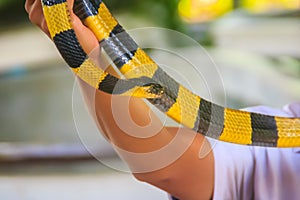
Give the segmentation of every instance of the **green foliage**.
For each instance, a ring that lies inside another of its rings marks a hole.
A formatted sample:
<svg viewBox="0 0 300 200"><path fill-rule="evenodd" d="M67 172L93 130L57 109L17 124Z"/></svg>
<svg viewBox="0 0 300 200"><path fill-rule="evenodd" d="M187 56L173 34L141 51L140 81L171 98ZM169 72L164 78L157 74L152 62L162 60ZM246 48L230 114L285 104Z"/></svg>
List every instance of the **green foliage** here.
<svg viewBox="0 0 300 200"><path fill-rule="evenodd" d="M10 4L15 3L20 1L16 0L0 0L0 9L4 7L9 5Z"/></svg>
<svg viewBox="0 0 300 200"><path fill-rule="evenodd" d="M27 14L24 8L25 0L0 0L0 11L1 15L0 20L0 31L5 30L9 27L12 27L21 24L27 23L29 22Z"/></svg>
<svg viewBox="0 0 300 200"><path fill-rule="evenodd" d="M124 1L116 0L112 0L104 2L111 8L116 11L123 11L128 12L153 20L157 25L162 27L169 28L181 31L183 31L184 27L177 13L178 0L142 0L144 1L138 0L128 0Z"/></svg>

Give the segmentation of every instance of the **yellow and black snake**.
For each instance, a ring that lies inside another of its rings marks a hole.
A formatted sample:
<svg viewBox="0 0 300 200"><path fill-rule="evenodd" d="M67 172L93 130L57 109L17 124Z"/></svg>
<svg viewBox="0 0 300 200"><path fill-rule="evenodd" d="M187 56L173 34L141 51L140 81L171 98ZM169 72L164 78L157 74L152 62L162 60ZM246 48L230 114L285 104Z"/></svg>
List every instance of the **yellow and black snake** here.
<svg viewBox="0 0 300 200"><path fill-rule="evenodd" d="M65 60L77 76L95 88L110 94L133 96L145 98L167 115L176 121L206 136L233 143L249 145L277 147L300 147L300 118L286 118L259 114L225 108L210 102L194 94L177 82L162 70L135 42L115 19L101 0L75 0L73 9L75 13L93 32L99 41L101 47L103 48L114 64L127 79L120 79L107 73L97 66L94 63L84 52L77 39L71 23L70 16L66 0L42 0L43 10L50 34L59 51Z"/></svg>

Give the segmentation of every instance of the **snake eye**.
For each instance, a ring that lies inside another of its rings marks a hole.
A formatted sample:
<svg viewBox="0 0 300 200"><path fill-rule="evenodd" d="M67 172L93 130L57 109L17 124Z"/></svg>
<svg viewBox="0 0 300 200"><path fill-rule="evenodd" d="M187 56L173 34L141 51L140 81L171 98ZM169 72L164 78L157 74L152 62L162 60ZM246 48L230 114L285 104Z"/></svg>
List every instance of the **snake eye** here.
<svg viewBox="0 0 300 200"><path fill-rule="evenodd" d="M149 85L150 87L147 91L148 93L161 96L163 93L164 95L164 87L159 84L154 83Z"/></svg>

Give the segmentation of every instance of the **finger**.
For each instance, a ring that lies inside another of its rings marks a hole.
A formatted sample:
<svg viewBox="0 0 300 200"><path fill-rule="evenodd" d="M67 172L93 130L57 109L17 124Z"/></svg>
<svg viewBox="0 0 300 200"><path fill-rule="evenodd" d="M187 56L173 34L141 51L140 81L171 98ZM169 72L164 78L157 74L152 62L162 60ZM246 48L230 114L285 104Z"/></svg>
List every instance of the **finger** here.
<svg viewBox="0 0 300 200"><path fill-rule="evenodd" d="M28 13L30 21L34 24L38 26L44 32L50 37L49 31L44 17L42 8L41 1L37 0L27 0L25 6L27 8L25 8Z"/></svg>
<svg viewBox="0 0 300 200"><path fill-rule="evenodd" d="M27 13L29 14L31 7L35 0L26 0L25 5L26 6L24 6Z"/></svg>
<svg viewBox="0 0 300 200"><path fill-rule="evenodd" d="M43 18L41 24L41 28L45 34L46 33L48 36L49 37L51 37L50 34L47 24L45 18Z"/></svg>
<svg viewBox="0 0 300 200"><path fill-rule="evenodd" d="M77 16L72 16L72 23L77 37L85 52L89 54L91 52L97 47L99 46L98 40L97 39L91 30L84 26L80 20Z"/></svg>
<svg viewBox="0 0 300 200"><path fill-rule="evenodd" d="M69 8L70 12L71 22L72 24L77 37L85 52L88 54L92 51L97 47L99 46L98 40L97 39L91 30L86 27L76 15L72 12L73 4L74 0L69 0L68 3Z"/></svg>
<svg viewBox="0 0 300 200"><path fill-rule="evenodd" d="M41 23L43 16L41 2L37 0L32 2L28 1L28 3L26 7L26 11L28 12L30 21L35 24L39 26L41 25Z"/></svg>

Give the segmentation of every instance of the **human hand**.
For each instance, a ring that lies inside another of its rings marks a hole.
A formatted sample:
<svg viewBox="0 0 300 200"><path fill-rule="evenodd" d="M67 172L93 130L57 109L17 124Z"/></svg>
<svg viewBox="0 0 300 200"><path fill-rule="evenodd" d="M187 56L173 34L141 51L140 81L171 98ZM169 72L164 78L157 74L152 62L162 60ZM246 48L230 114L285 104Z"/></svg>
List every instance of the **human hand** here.
<svg viewBox="0 0 300 200"><path fill-rule="evenodd" d="M75 15L72 9L74 1L75 0L67 0L69 9L70 10L71 22L75 31L79 41L82 46L82 47L87 54L89 53L99 45L99 44L96 38L90 29L83 25L79 18ZM26 0L25 5L25 9L27 12L29 16L30 21L34 24L36 25L45 33L50 37L49 31L44 17L43 12L41 1L42 0Z"/></svg>

